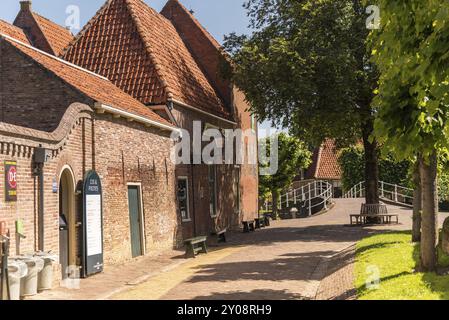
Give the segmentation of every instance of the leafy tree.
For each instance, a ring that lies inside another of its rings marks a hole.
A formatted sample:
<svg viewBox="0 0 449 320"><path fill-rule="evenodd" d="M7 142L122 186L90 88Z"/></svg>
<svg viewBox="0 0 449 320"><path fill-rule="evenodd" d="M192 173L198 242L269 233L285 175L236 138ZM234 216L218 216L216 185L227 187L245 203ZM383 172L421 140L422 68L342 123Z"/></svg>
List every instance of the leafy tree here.
<svg viewBox="0 0 449 320"><path fill-rule="evenodd" d="M341 150L340 151L338 160L342 171L342 179L343 189L347 191L348 190L358 183L363 180L364 164L364 150L359 146L352 146ZM396 161L391 154L386 154L388 155L381 156L379 160L379 174L380 180L388 183L395 184L407 187L411 185L410 172L411 162L406 160L400 161Z"/></svg>
<svg viewBox="0 0 449 320"><path fill-rule="evenodd" d="M377 84L377 73L369 59L365 43L369 31L366 27L366 10L359 0L248 0L245 4L253 32L250 37L233 34L226 37L225 47L230 54L232 67L231 77L235 84L244 91L253 111L263 120L269 119L277 126L289 127L291 133L317 146L326 138L335 138L340 146L352 144L362 138L365 150L365 179L367 188L366 203L378 203L378 145L376 140L370 138L373 131L374 114L371 105L374 90Z"/></svg>
<svg viewBox="0 0 449 320"><path fill-rule="evenodd" d="M378 118L375 125L377 137L399 158L408 159L416 157L419 167L422 192L421 241L421 266L423 270L432 270L436 269L438 236L437 221L438 202L437 191L437 166L439 157L446 157L449 140L449 129L447 122L449 111L449 43L448 39L449 33L449 2L445 0L399 0L395 1L379 0L381 16L381 27L379 31L374 30L371 35L373 60L377 64L380 74L378 95L372 105L378 108Z"/></svg>
<svg viewBox="0 0 449 320"><path fill-rule="evenodd" d="M280 192L288 187L292 184L293 180L298 173L300 169L306 169L311 163L311 157L312 155L304 143L295 137L291 137L284 133L277 134L278 144L278 171L272 175L261 175L259 178L259 188L265 191L269 190L272 196L272 208L274 217L278 217L278 201ZM261 141L261 147L265 150L271 150L270 145L273 141L273 137L267 137Z"/></svg>

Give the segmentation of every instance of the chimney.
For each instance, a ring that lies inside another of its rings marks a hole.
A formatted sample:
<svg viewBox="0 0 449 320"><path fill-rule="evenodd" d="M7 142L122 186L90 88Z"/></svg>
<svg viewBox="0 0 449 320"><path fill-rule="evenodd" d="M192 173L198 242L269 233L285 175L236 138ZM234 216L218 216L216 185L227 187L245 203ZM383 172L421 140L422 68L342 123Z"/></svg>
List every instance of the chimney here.
<svg viewBox="0 0 449 320"><path fill-rule="evenodd" d="M26 0L28 1L20 1L21 10L24 11L31 11L32 3L32 1L30 0Z"/></svg>

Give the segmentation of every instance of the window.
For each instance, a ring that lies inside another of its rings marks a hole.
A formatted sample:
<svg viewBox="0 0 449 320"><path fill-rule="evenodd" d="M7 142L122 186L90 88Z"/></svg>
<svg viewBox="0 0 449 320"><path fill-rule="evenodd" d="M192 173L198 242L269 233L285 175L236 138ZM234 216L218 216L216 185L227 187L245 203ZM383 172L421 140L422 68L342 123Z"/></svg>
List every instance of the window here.
<svg viewBox="0 0 449 320"><path fill-rule="evenodd" d="M208 168L209 172L209 182L210 202L210 213L211 217L216 217L217 215L217 195L216 174L216 166L211 164Z"/></svg>
<svg viewBox="0 0 449 320"><path fill-rule="evenodd" d="M188 185L188 178L186 177L178 177L177 186L177 195L178 205L180 212L182 220L183 221L190 221L189 206Z"/></svg>

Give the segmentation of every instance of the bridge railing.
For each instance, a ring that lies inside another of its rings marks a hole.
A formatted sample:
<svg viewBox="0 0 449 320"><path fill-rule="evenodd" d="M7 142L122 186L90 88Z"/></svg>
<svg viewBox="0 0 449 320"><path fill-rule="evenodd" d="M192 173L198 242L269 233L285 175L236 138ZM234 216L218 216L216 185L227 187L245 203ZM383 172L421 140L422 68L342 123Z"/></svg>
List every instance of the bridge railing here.
<svg viewBox="0 0 449 320"><path fill-rule="evenodd" d="M389 200L397 203L404 204L412 204L413 200L413 189L402 186L395 184L388 183L383 181L379 181L379 194L380 198ZM365 182L360 182L353 187L344 194L344 198L361 198L365 196Z"/></svg>
<svg viewBox="0 0 449 320"><path fill-rule="evenodd" d="M331 184L325 181L319 181L314 181L308 184L296 189L292 189L280 195L278 203L278 209L281 210L293 206L297 205L301 205L301 208L305 208L308 210L308 214L311 215L314 208L321 206L326 209L328 204L333 196L333 188ZM269 202L266 202L264 207L266 211L271 211L273 205ZM315 199L319 199L319 201L315 201Z"/></svg>

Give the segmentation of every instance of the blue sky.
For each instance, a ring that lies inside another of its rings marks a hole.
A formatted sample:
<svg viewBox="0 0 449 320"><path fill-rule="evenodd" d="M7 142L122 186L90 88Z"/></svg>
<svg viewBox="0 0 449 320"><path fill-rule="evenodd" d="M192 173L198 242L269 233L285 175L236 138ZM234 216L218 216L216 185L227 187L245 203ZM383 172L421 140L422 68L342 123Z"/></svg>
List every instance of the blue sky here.
<svg viewBox="0 0 449 320"><path fill-rule="evenodd" d="M242 6L245 0L180 0L186 8L194 10L196 17L207 30L220 42L222 42L224 35L234 32L241 34L248 32L248 20L245 9ZM80 9L81 27L88 21L105 2L107 0L32 0L32 6L34 11L59 24L64 26L67 17L66 8L71 5L77 5ZM12 23L18 12L20 7L20 0L1 0L0 7L0 18ZM146 3L158 11L162 9L167 0L145 0ZM265 128L270 127L267 123L263 123L260 128ZM75 33L79 30L71 30Z"/></svg>

